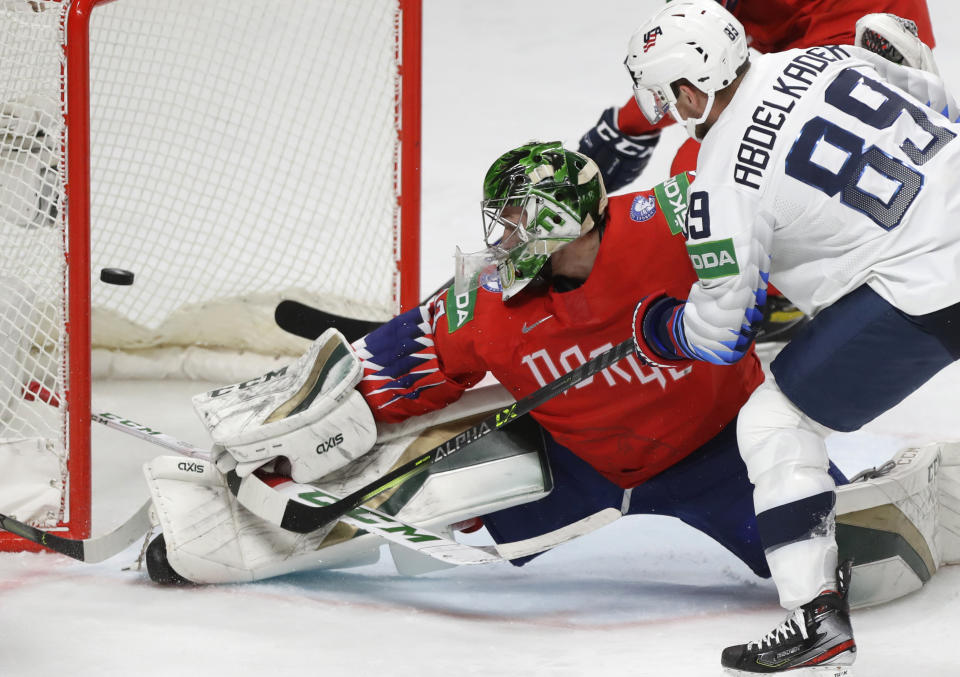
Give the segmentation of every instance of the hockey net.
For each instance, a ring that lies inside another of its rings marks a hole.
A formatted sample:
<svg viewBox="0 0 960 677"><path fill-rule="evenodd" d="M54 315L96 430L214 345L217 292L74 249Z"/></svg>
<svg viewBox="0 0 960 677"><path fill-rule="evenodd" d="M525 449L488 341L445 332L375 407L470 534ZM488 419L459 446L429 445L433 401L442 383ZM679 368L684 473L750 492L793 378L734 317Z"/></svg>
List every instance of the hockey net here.
<svg viewBox="0 0 960 677"><path fill-rule="evenodd" d="M278 301L288 297L353 317L384 320L419 297L418 185L420 0L0 0L0 511L37 526L84 537L90 528L90 378L179 373L223 382L253 374L278 356L299 354L306 344L278 330L271 317ZM121 286L100 281L103 267L133 271L134 284ZM0 548L19 548L20 540L9 536Z"/></svg>

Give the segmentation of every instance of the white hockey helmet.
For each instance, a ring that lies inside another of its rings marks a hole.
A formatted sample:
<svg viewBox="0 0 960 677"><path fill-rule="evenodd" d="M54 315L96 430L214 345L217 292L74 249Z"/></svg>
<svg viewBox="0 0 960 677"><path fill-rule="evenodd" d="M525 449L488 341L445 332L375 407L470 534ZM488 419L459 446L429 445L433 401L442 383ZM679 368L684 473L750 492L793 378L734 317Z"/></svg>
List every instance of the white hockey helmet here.
<svg viewBox="0 0 960 677"><path fill-rule="evenodd" d="M669 111L678 122L685 124L689 135L696 139L695 127L705 121L713 105L715 92L731 84L748 56L744 27L736 18L715 0L690 0L666 5L636 31L630 39L625 65L634 83L634 94L641 111L651 123L658 122ZM677 99L670 84L684 78L709 96L703 116L697 119L683 120L676 106Z"/></svg>

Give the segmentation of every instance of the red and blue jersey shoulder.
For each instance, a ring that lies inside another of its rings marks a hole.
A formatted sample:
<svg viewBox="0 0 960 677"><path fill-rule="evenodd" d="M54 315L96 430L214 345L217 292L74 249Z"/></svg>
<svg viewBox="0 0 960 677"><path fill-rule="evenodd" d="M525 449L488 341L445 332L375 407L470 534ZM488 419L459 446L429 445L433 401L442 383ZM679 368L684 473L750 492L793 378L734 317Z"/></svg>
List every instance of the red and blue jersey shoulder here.
<svg viewBox="0 0 960 677"><path fill-rule="evenodd" d="M452 287L442 291L422 305L403 313L353 344L363 363L363 378L358 386L378 421L396 422L441 408L459 399L463 392L480 381L489 369L484 356L490 353L494 341L499 349L511 351L509 326L516 321L511 312L503 310L499 284L495 274L481 276L479 288L457 295Z"/></svg>
<svg viewBox="0 0 960 677"><path fill-rule="evenodd" d="M442 316L445 292L426 303L403 313L354 343L354 348L362 361L363 377L357 388L365 398L378 421L396 422L441 408L457 400L465 389L475 384L483 375L482 370L476 379L467 377L460 381L453 380L443 371L437 355L434 337L437 324Z"/></svg>

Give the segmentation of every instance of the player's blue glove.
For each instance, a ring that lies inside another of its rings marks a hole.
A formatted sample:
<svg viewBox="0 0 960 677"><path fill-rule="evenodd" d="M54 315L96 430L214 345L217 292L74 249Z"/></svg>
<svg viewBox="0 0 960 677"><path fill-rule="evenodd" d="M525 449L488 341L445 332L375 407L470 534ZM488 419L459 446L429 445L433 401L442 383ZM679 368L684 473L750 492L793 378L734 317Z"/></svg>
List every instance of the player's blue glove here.
<svg viewBox="0 0 960 677"><path fill-rule="evenodd" d="M676 366L677 362L689 359L679 345L676 335L677 330L682 332L682 312L685 302L667 295L661 290L640 300L635 309L633 317L633 333L636 353L647 364L660 367L669 367Z"/></svg>
<svg viewBox="0 0 960 677"><path fill-rule="evenodd" d="M659 131L637 136L628 136L620 131L616 123L617 108L612 107L605 110L596 125L585 133L580 140L578 151L592 159L598 165L608 192L614 192L633 182L640 174L647 164L660 135Z"/></svg>

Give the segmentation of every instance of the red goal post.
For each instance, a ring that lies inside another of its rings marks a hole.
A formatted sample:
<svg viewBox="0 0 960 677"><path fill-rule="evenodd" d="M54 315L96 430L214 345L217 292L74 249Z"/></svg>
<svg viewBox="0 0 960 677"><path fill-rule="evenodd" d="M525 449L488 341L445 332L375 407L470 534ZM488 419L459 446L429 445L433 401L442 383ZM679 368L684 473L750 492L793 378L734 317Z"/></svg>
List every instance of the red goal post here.
<svg viewBox="0 0 960 677"><path fill-rule="evenodd" d="M161 361L189 353L208 366L232 351L269 358L297 354L304 345L271 325L272 309L281 298L292 298L355 317L384 319L419 302L421 0L0 0L0 512L73 537L88 537L91 526L91 382L98 375L119 373L117 353ZM136 276L132 287L105 284L98 278L105 267L129 268ZM0 549L28 549L20 538L2 535Z"/></svg>

